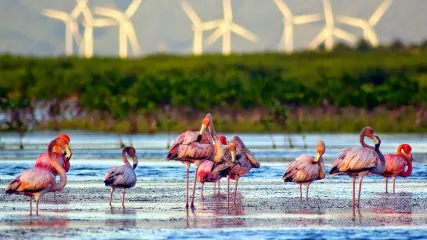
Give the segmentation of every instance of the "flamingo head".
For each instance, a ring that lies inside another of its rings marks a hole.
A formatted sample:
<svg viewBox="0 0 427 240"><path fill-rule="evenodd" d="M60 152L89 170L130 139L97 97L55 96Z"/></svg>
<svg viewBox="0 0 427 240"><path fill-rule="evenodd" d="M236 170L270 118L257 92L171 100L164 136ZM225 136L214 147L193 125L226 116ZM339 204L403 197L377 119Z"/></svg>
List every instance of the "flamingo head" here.
<svg viewBox="0 0 427 240"><path fill-rule="evenodd" d="M199 142L202 138L202 136L203 134L211 123L212 121L212 116L209 112L205 117L202 122L202 125L198 135L197 141Z"/></svg>
<svg viewBox="0 0 427 240"><path fill-rule="evenodd" d="M69 160L68 156L71 157L72 153L72 152L69 146L69 142L65 139L60 137L58 138L59 137L55 138L56 144L54 144L60 148L65 151L65 155Z"/></svg>
<svg viewBox="0 0 427 240"><path fill-rule="evenodd" d="M230 151L231 155L231 159L234 164L236 161L236 144L235 140L230 140L228 143L228 147Z"/></svg>
<svg viewBox="0 0 427 240"><path fill-rule="evenodd" d="M401 148L402 148L406 155L410 157L411 161L413 160L413 157L411 153L412 149L410 145L408 144L402 144Z"/></svg>
<svg viewBox="0 0 427 240"><path fill-rule="evenodd" d="M366 127L362 129L362 131L363 135L369 138L374 139L374 129L370 127Z"/></svg>
<svg viewBox="0 0 427 240"><path fill-rule="evenodd" d="M68 142L70 142L70 137L66 134L60 134L55 137L57 138L62 138L66 140Z"/></svg>
<svg viewBox="0 0 427 240"><path fill-rule="evenodd" d="M317 143L316 148L316 153L317 153L313 162L316 163L318 162L321 157L325 152L325 143L321 140L320 139Z"/></svg>
<svg viewBox="0 0 427 240"><path fill-rule="evenodd" d="M222 145L227 145L227 140L225 136L221 135L220 137L219 135L219 139Z"/></svg>
<svg viewBox="0 0 427 240"><path fill-rule="evenodd" d="M56 138L60 138L67 142L69 145L70 141L70 137L66 134L60 134L56 136ZM71 151L69 152L64 152L63 154L66 158L69 161L72 156L72 152ZM61 149L60 151L59 147L55 146L54 149L55 152L60 153L61 153Z"/></svg>
<svg viewBox="0 0 427 240"><path fill-rule="evenodd" d="M136 156L136 150L132 147L129 146L125 147L125 150L128 155L132 158L133 162L133 169L135 169L136 168L138 164L138 160Z"/></svg>

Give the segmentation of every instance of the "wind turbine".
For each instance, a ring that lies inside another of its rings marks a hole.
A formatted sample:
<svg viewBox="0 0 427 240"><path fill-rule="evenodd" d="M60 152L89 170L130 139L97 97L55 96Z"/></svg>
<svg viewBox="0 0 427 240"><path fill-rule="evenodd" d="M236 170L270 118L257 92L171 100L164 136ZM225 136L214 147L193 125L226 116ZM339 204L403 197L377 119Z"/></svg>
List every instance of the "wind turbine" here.
<svg viewBox="0 0 427 240"><path fill-rule="evenodd" d="M208 38L205 43L209 46L216 41L222 36L222 53L225 55L229 55L231 51L231 31L255 43L258 39L255 35L248 30L237 24L233 22L231 3L230 0L223 0L223 6L224 18L220 20L219 26Z"/></svg>
<svg viewBox="0 0 427 240"><path fill-rule="evenodd" d="M143 0L133 0L124 13L123 13L118 10L99 7L95 9L95 13L112 18L116 20L119 26L119 56L122 58L127 58L128 54L127 44L129 39L132 50L134 56L139 55L140 53L140 48L131 19L131 18L135 13L142 1Z"/></svg>
<svg viewBox="0 0 427 240"><path fill-rule="evenodd" d="M341 29L335 26L334 18L331 5L330 0L323 0L324 13L325 17L325 26L321 32L313 39L311 43L309 43L309 48L315 49L323 42L325 42L325 47L328 51L332 50L333 46L333 40L334 36L341 39L345 40L354 45L357 41L357 37L352 34L348 33Z"/></svg>
<svg viewBox="0 0 427 240"><path fill-rule="evenodd" d="M73 55L73 39L79 45L81 41L81 38L76 20L82 12L83 8L86 6L87 0L82 0L77 2L77 4L71 12L72 13L68 13L61 11L50 9L43 9L42 14L50 18L51 18L63 21L65 24L65 55Z"/></svg>
<svg viewBox="0 0 427 240"><path fill-rule="evenodd" d="M296 16L293 15L290 9L283 0L273 0L281 12L283 16L283 22L284 26L279 49L281 49L288 53L293 52L293 41L294 29L294 25L300 25L319 21L323 18L318 14L311 14Z"/></svg>
<svg viewBox="0 0 427 240"><path fill-rule="evenodd" d="M376 34L374 30L374 27L379 21L386 11L390 6L392 4L392 0L384 0L368 20L363 20L365 19L343 16L337 16L337 21L345 24L357 27L360 27L363 31L363 36L366 41L370 42L370 43L373 47L377 47L378 45L378 39Z"/></svg>
<svg viewBox="0 0 427 240"><path fill-rule="evenodd" d="M180 2L181 6L188 17L191 21L193 25L192 28L194 33L193 44L193 53L194 55L198 55L202 54L203 50L203 31L209 30L213 29L217 27L221 24L221 20L217 20L211 21L204 23L202 21L192 8L188 3L188 2L184 0Z"/></svg>
<svg viewBox="0 0 427 240"><path fill-rule="evenodd" d="M85 29L83 37L83 42L80 46L79 52L82 54L87 58L91 58L93 55L93 28L96 27L102 27L107 26L116 25L116 21L112 19L94 19L92 14L89 9L86 3L85 2L85 6L82 10L83 20L83 24L85 27ZM77 2L83 1L86 2L86 0L77 0Z"/></svg>

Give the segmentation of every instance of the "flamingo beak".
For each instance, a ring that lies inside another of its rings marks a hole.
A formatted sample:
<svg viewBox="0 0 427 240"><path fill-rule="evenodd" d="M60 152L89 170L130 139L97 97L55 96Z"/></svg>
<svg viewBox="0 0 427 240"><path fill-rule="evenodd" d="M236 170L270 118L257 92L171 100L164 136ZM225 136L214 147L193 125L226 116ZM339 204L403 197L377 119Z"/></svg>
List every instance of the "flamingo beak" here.
<svg viewBox="0 0 427 240"><path fill-rule="evenodd" d="M319 160L321 156L319 153L317 153L313 161L315 163L317 163Z"/></svg>
<svg viewBox="0 0 427 240"><path fill-rule="evenodd" d="M65 148L64 156L65 156L67 160L70 160L72 156L72 153L71 149L68 144L67 144Z"/></svg>
<svg viewBox="0 0 427 240"><path fill-rule="evenodd" d="M203 123L202 125L197 138L197 143L198 141L199 143L202 138L203 133L206 131L207 127L207 125L206 127Z"/></svg>
<svg viewBox="0 0 427 240"><path fill-rule="evenodd" d="M138 160L136 156L133 158L133 169L135 169L136 168L138 164Z"/></svg>
<svg viewBox="0 0 427 240"><path fill-rule="evenodd" d="M411 163L413 160L413 156L414 155L410 154Z"/></svg>

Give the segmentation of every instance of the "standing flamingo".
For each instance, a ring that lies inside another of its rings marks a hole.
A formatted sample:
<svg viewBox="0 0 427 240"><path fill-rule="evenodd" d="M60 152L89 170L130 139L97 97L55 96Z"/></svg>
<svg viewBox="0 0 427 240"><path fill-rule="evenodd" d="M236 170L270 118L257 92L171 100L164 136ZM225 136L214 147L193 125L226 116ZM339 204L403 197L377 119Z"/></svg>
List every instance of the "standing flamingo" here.
<svg viewBox="0 0 427 240"><path fill-rule="evenodd" d="M355 186L356 176L360 177L359 178L359 186L358 201L357 206L360 206L360 198L362 182L364 176L371 173L378 174L384 172L385 162L384 157L381 153L379 149L380 140L378 137L374 137L374 130L370 127L366 127L361 130L359 142L360 140L361 147L346 148L341 150L338 155L337 159L332 163L332 167L329 173L330 176L339 175L347 175L352 177L353 190L352 206L354 210L355 202ZM378 149L367 145L364 141L364 136L373 139Z"/></svg>
<svg viewBox="0 0 427 240"><path fill-rule="evenodd" d="M34 168L21 172L7 187L5 193L8 194L18 194L28 196L30 201L30 217L32 214L32 197L36 198L36 213L38 216L38 208L39 198L49 191L58 191L62 190L65 186L67 182L67 177L65 171L57 161L53 152L53 148L56 144L67 152L72 152L69 148L68 143L62 138L56 138L50 142L47 149L48 154L51 164L58 173L60 177L60 181L57 184L55 181L55 176L49 169L43 168Z"/></svg>
<svg viewBox="0 0 427 240"><path fill-rule="evenodd" d="M325 146L324 142L320 140L316 146L316 153L317 153L315 157L303 154L298 157L289 165L282 178L286 182L294 182L299 184L300 190L300 199L302 199L302 184L306 184L306 198L308 198L309 185L314 181L323 179L325 176L325 168L324 163L322 157L325 151Z"/></svg>
<svg viewBox="0 0 427 240"><path fill-rule="evenodd" d="M413 158L411 152L412 150L410 145L406 144L400 144L397 149L397 154L385 154L385 171L381 175L386 178L386 193L388 193L388 178L392 176L393 182L393 193L395 193L395 182L396 176L400 176L405 178L411 175L412 171L412 162ZM405 171L406 166L407 170Z"/></svg>
<svg viewBox="0 0 427 240"><path fill-rule="evenodd" d="M200 165L198 169L197 174L199 180L202 186L201 187L201 194L203 198L203 195L204 183L209 182L213 182L214 184L214 191L215 193L216 183L218 183L218 190L220 187L220 180L222 177L220 174L213 172L213 170L219 163L211 161L203 161ZM220 137L219 135L219 139L222 145L227 145L227 141L226 137L221 135Z"/></svg>
<svg viewBox="0 0 427 240"><path fill-rule="evenodd" d="M111 206L112 197L113 191L114 193L115 188L122 188L122 206L124 206L125 192L127 188L131 188L135 186L136 182L136 175L134 170L138 164L138 160L136 156L136 150L132 147L128 146L122 149L122 160L125 164L122 166L116 166L109 169L105 175L104 180L105 186L111 186L109 206ZM133 162L133 168L129 163L125 155L126 153L132 158Z"/></svg>
<svg viewBox="0 0 427 240"><path fill-rule="evenodd" d="M61 149L56 145L55 145L53 149L54 151L54 155L58 162L64 169L66 173L68 172L70 168L70 164L69 160L71 159L72 153L71 151L62 153ZM43 152L45 153L40 154L37 159L34 166L36 168L44 168L48 169L57 177L58 173L54 167L52 165L49 157L47 152ZM69 144L70 142L70 137L66 134L60 134L55 138L63 138L66 143ZM56 201L56 191L54 191L54 198Z"/></svg>
<svg viewBox="0 0 427 240"><path fill-rule="evenodd" d="M205 160L210 160L216 162L221 161L223 156L223 149L219 140L214 130L211 114L208 113L203 120L201 128L199 132L195 131L187 131L179 135L170 148L166 160L174 160L181 161L186 167L186 202L185 207L188 208L189 174L189 170L191 163L195 163L196 169L194 178L193 191L191 205L192 209L194 206L194 199L197 175L199 165ZM215 145L212 144L212 137L214 139ZM210 134L205 131L209 128Z"/></svg>
<svg viewBox="0 0 427 240"><path fill-rule="evenodd" d="M228 203L229 205L229 195L230 181L229 183L230 178L235 181L235 185L233 202L235 205L236 201L238 182L239 178L245 175L253 168L259 168L260 164L245 145L242 140L238 136L234 135L231 139L229 143L229 149L231 157L231 163L234 163L230 169L227 174L227 186L228 196L227 194Z"/></svg>

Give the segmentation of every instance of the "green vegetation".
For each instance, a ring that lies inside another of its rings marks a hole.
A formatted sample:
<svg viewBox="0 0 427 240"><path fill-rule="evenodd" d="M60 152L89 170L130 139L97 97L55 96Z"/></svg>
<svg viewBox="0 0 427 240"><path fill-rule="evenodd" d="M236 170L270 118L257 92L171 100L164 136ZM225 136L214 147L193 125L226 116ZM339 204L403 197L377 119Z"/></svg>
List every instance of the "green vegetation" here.
<svg viewBox="0 0 427 240"><path fill-rule="evenodd" d="M304 52L291 55L272 53L233 55L226 57L218 55L190 56L158 55L137 59L124 60L109 58L82 59L61 57L55 58L24 57L7 55L0 56L0 105L5 117L1 126L3 130L12 130L24 133L28 127L47 129L71 128L132 133L141 132L174 131L179 132L198 127L205 112L211 112L214 116L217 130L235 132L284 132L359 131L364 125L372 125L377 131L392 132L427 132L427 114L424 107L427 102L427 51L421 48L411 49L404 48L388 49L372 49L360 43L357 51L338 45L336 50L330 53L320 52ZM292 140L286 137L291 147ZM38 122L33 122L36 114Z"/></svg>

